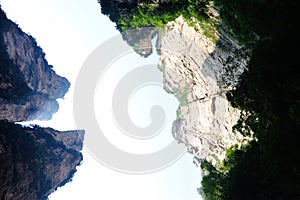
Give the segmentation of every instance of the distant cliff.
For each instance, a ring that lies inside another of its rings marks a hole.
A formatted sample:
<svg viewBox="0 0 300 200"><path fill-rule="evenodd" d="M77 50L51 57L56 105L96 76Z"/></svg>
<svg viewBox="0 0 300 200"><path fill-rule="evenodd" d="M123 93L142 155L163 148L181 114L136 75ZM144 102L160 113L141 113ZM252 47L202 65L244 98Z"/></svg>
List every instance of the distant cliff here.
<svg viewBox="0 0 300 200"><path fill-rule="evenodd" d="M30 128L24 128L18 125L3 121L0 121L0 198L8 200L35 200L46 199L48 195L57 189L57 187L61 186L70 181L73 175L76 171L76 166L80 164L82 160L82 154L78 151L82 149L83 131L73 131L61 132L46 128L41 128L37 126Z"/></svg>
<svg viewBox="0 0 300 200"><path fill-rule="evenodd" d="M48 195L71 180L72 176L76 171L76 167L82 162L82 155L80 152L82 148L84 131L68 131L62 132L49 128L42 128L37 126L31 127L23 127L12 122L26 121L36 119L50 119L53 113L58 110L57 98L62 98L68 90L70 85L66 78L61 77L52 70L52 66L47 63L44 52L37 44L34 38L26 34L14 23L7 18L4 12L0 9L0 199L11 200L40 200L47 199Z"/></svg>
<svg viewBox="0 0 300 200"><path fill-rule="evenodd" d="M9 121L27 121L35 119L47 120L51 118L53 113L55 113L58 109L57 98L62 98L68 90L70 84L67 79L58 75L52 70L52 66L46 61L44 52L37 44L34 38L25 33L14 23L5 17L4 11L0 10L0 42L1 46L0 69L0 120L5 119Z"/></svg>

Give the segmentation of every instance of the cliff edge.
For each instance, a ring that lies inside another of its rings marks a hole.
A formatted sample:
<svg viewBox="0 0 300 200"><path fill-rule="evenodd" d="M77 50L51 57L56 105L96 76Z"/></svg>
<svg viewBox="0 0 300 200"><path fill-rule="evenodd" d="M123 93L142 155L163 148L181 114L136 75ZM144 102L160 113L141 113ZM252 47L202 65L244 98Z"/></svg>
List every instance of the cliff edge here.
<svg viewBox="0 0 300 200"><path fill-rule="evenodd" d="M51 118L52 114L58 110L57 98L62 98L68 90L70 84L67 79L58 75L52 70L52 66L47 63L44 52L37 44L34 38L24 33L17 25L7 18L0 6L0 199L11 200L36 200L47 199L48 195L71 180L76 171L76 167L81 163L82 159L81 151L83 143L84 131L66 131L62 132L49 128L42 128L38 126L26 127L13 123L15 122L32 120L35 119L46 120Z"/></svg>
<svg viewBox="0 0 300 200"><path fill-rule="evenodd" d="M8 200L35 200L46 199L48 195L55 191L57 188L62 186L69 182L76 171L76 166L80 164L82 160L82 156L80 151L82 147L83 131L74 131L60 132L52 129L35 126L31 128L18 125L3 121L0 121L0 198Z"/></svg>
<svg viewBox="0 0 300 200"><path fill-rule="evenodd" d="M70 84L67 79L56 74L45 58L45 54L43 51L37 44L33 37L25 33L14 23L6 17L5 13L1 9L0 14L0 33L1 55L0 80L0 120L5 119L12 122L19 121L29 121L34 119L45 120L49 120L58 109L57 98L62 98L68 90Z"/></svg>
<svg viewBox="0 0 300 200"><path fill-rule="evenodd" d="M247 59L247 55L240 55L240 59L231 59L237 56L237 52L241 52L242 47L235 41L230 39L225 35L221 35L222 48L203 35L200 26L198 31L188 25L181 16L173 22L168 23L165 30L160 37L160 62L159 67L163 73L165 90L175 95L180 102L177 112L177 118L173 124L173 137L180 143L184 143L187 147L189 152L195 155L195 161L203 160L205 159L215 165L223 161L226 156L226 150L230 147L235 144L241 145L251 139L243 136L239 133L235 133L232 128L237 122L240 116L240 111L232 107L226 98L225 93L235 87L238 81L238 78L246 68Z"/></svg>

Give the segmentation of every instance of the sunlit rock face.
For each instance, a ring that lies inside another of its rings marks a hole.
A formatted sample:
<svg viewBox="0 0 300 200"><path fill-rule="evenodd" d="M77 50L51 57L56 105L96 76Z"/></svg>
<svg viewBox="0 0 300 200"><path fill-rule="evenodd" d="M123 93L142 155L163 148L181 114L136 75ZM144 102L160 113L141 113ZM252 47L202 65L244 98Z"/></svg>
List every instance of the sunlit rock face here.
<svg viewBox="0 0 300 200"><path fill-rule="evenodd" d="M71 131L61 132L48 128L32 127L34 128L26 128L8 122L0 121L0 198L7 200L29 200L46 199L48 195L71 180L72 176L76 171L76 166L80 164L82 160L81 151L84 131Z"/></svg>
<svg viewBox="0 0 300 200"><path fill-rule="evenodd" d="M177 112L177 118L173 125L173 136L177 141L186 145L190 153L195 154L195 163L200 162L205 159L216 165L225 158L226 149L235 144L241 144L251 138L244 138L240 133L234 133L232 128L236 123L240 115L240 111L232 107L226 98L226 92L234 88L238 82L238 78L246 68L249 55L236 41L229 38L225 33L225 31L219 30L217 45L205 36L200 26L195 22L196 29L189 26L181 16L173 22L169 22L163 31L148 27L121 33L125 41L141 56L146 57L153 52L153 46L151 41L156 35L158 39L156 47L160 56L160 60L159 67L163 73L164 85L165 90L175 95L181 103ZM112 21L117 23L118 29L118 19L140 3L159 3L168 1L138 1L116 0L112 1L100 0L102 13L107 15ZM210 17L218 17L217 11L210 7Z"/></svg>
<svg viewBox="0 0 300 200"><path fill-rule="evenodd" d="M166 29L160 37L160 68L163 72L165 90L175 95L181 103L177 111L177 118L173 125L173 135L178 142L183 143L188 147L189 152L194 154L197 160L206 159L215 165L225 158L226 149L235 144L240 144L248 139L238 133L234 133L232 128L236 123L240 115L240 111L232 107L226 98L225 92L233 88L237 83L239 75L245 70L247 60L245 55L241 56L241 60L236 61L236 57L241 48L235 41L231 40L224 35L220 35L220 46L217 46L203 35L201 31L197 32L185 22L181 16L173 22L168 23Z"/></svg>
<svg viewBox="0 0 300 200"><path fill-rule="evenodd" d="M27 121L35 119L46 120L50 119L53 113L55 113L58 109L57 98L62 98L68 90L70 84L67 79L58 75L52 70L52 66L48 64L43 51L37 44L34 38L25 33L14 23L8 19L6 17L1 9L0 18L1 18L0 33L1 53L0 88L0 119L5 119L9 121Z"/></svg>

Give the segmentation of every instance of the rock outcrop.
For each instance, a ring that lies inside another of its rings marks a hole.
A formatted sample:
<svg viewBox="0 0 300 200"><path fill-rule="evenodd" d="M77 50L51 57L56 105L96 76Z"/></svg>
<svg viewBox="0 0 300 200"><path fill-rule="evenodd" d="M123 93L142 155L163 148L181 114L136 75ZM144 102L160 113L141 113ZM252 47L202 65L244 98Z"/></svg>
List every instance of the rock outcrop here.
<svg viewBox="0 0 300 200"><path fill-rule="evenodd" d="M72 176L76 171L76 166L80 164L82 160L82 154L78 151L82 149L83 131L73 131L61 132L47 128L43 128L36 126L32 128L22 126L3 121L0 121L0 198L8 200L31 200L46 199L48 195L57 189L57 187L62 186L71 180Z"/></svg>
<svg viewBox="0 0 300 200"><path fill-rule="evenodd" d="M31 128L12 123L22 121L37 119L50 119L53 113L58 110L57 98L62 98L67 91L70 85L66 79L57 75L46 61L45 56L41 48L37 46L35 39L25 33L15 24L11 21L7 19L5 13L0 9L0 199L11 200L39 200L44 199L59 187L69 182L76 171L76 167L81 163L82 159L81 151L83 142L83 131L68 131L62 132L49 128L43 128L36 126Z"/></svg>
<svg viewBox="0 0 300 200"><path fill-rule="evenodd" d="M133 11L131 10L135 8L139 5L144 3L149 4L155 4L159 3L168 2L168 0L151 0L147 1L143 0L97 0L101 5L101 10L102 14L107 15L111 21L116 23L116 27L120 32L124 41L126 41L128 45L132 46L136 53L143 57L147 57L153 53L153 49L151 41L158 34L158 30L153 27L141 27L140 29L126 30L127 31L122 30L118 22L121 17Z"/></svg>
<svg viewBox="0 0 300 200"><path fill-rule="evenodd" d="M241 145L252 138L243 137L240 133L234 133L233 127L237 122L240 116L240 111L232 107L226 98L226 91L234 89L238 81L239 77L244 71L247 65L249 58L249 53L234 40L229 38L223 30L215 31L217 44L210 39L206 37L202 28L194 18L194 27L189 26L180 15L174 22L169 22L163 30L148 27L122 32L123 39L139 54L144 57L148 56L153 52L151 40L157 35L157 41L156 48L160 56L159 68L163 73L164 83L164 87L166 91L174 94L181 103L177 111L177 118L173 125L173 136L177 141L186 145L190 153L195 155L195 162L198 163L205 159L216 165L225 158L226 150L231 146L235 144ZM137 1L117 0L111 1L101 0L102 13L108 15L112 21L117 23L118 29L118 19L125 15L142 3L159 5L168 2L167 0L155 1ZM208 16L215 20L218 20L218 12L210 5Z"/></svg>
<svg viewBox="0 0 300 200"><path fill-rule="evenodd" d="M48 64L43 51L37 44L34 38L25 33L14 23L8 19L6 17L3 11L1 9L0 16L0 35L1 51L0 90L0 120L5 119L9 121L27 121L35 119L46 120L50 119L54 113L58 110L57 98L62 98L68 90L70 84L67 79L58 75L52 70L52 66Z"/></svg>
<svg viewBox="0 0 300 200"><path fill-rule="evenodd" d="M241 144L249 139L242 136L241 134L233 132L232 128L236 123L240 115L240 111L232 107L226 98L225 93L236 85L239 77L245 69L247 60L247 56L243 54L237 62L236 58L242 47L225 35L221 35L220 43L223 43L218 46L204 36L201 32L201 27L198 28L200 31L196 32L194 28L189 26L181 16L173 22L168 23L166 29L160 37L160 62L159 66L164 75L164 86L165 90L175 95L181 103L177 111L177 118L173 125L173 136L178 142L183 143L188 147L189 152L194 154L196 158L195 161L206 159L215 165L225 158L226 149L235 144Z"/></svg>

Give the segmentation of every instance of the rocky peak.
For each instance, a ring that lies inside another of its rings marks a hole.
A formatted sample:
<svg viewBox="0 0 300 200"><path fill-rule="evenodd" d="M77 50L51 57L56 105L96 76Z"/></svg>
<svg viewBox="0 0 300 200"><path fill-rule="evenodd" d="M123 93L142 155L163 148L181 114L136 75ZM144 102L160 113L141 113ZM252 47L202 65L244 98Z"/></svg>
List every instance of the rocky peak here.
<svg viewBox="0 0 300 200"><path fill-rule="evenodd" d="M38 46L34 38L25 33L14 23L10 20L6 18L5 13L1 10L0 14L1 16L0 35L1 51L0 90L0 120L5 119L9 121L27 121L35 119L46 120L50 119L53 113L55 113L58 109L57 98L62 98L68 90L70 84L67 79L56 74L45 58L45 54L42 49Z"/></svg>
<svg viewBox="0 0 300 200"><path fill-rule="evenodd" d="M23 200L44 199L59 187L69 182L76 171L76 166L80 164L82 160L82 156L80 152L82 144L83 131L74 131L60 132L52 129L35 126L33 128L25 127L4 121L0 121L0 198L8 200Z"/></svg>
<svg viewBox="0 0 300 200"><path fill-rule="evenodd" d="M36 119L50 119L53 113L58 110L57 98L62 98L67 91L70 85L66 79L58 75L52 70L52 66L47 63L42 49L38 47L34 38L26 34L15 24L7 18L4 12L0 9L0 199L11 200L31 200L44 199L59 187L69 182L76 171L76 167L81 163L82 159L81 151L83 142L84 131L66 131L62 132L49 128L42 128L37 126L31 127L23 127L12 122L24 121Z"/></svg>
<svg viewBox="0 0 300 200"><path fill-rule="evenodd" d="M51 128L44 128L44 131L52 136L55 140L63 143L66 148L75 150L76 151L81 151L83 143L84 136L84 132L83 130L71 131L57 131Z"/></svg>

